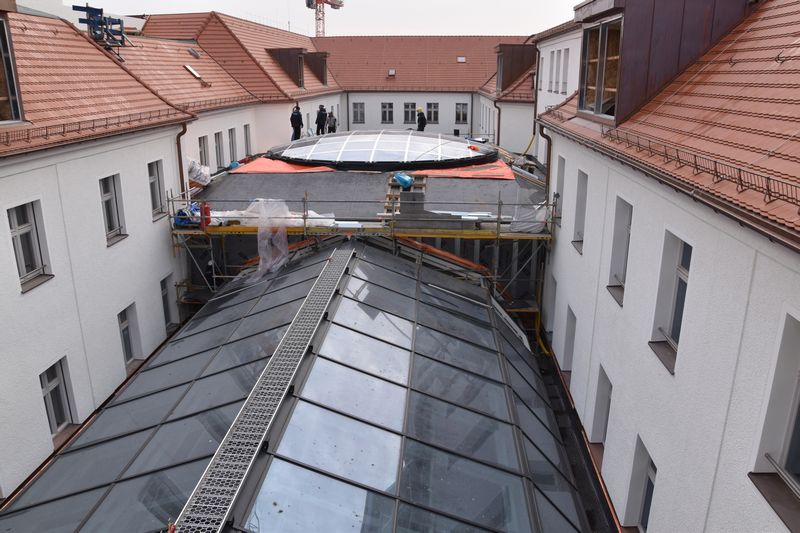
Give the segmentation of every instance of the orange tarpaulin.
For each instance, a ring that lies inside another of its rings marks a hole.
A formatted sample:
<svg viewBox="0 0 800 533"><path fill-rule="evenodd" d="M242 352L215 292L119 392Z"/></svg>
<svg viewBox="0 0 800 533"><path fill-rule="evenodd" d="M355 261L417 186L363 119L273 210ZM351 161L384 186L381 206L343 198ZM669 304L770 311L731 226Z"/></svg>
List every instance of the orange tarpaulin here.
<svg viewBox="0 0 800 533"><path fill-rule="evenodd" d="M231 173L287 173L285 174L304 172L325 172L335 170L326 166L307 166L292 164L284 161L260 157L229 172Z"/></svg>

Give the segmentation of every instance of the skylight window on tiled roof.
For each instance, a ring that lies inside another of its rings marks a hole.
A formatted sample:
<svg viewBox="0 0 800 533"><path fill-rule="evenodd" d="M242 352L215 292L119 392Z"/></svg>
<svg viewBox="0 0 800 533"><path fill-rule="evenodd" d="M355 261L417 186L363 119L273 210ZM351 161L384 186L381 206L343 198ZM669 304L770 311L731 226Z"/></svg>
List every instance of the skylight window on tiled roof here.
<svg viewBox="0 0 800 533"><path fill-rule="evenodd" d="M2 54L3 63L3 67L0 71L0 121L17 120L21 120L21 111L18 96L13 60L11 56L9 33L5 21L0 21L0 54Z"/></svg>
<svg viewBox="0 0 800 533"><path fill-rule="evenodd" d="M196 79L200 81L202 86L205 87L210 87L211 83L204 80L200 74L192 67L189 65L184 65L184 68Z"/></svg>
<svg viewBox="0 0 800 533"><path fill-rule="evenodd" d="M198 59L200 59L201 55L200 54L197 50L193 48L190 48L186 51L195 58Z"/></svg>
<svg viewBox="0 0 800 533"><path fill-rule="evenodd" d="M466 57L464 56L457 56L457 62L460 63L466 63L467 61Z"/></svg>

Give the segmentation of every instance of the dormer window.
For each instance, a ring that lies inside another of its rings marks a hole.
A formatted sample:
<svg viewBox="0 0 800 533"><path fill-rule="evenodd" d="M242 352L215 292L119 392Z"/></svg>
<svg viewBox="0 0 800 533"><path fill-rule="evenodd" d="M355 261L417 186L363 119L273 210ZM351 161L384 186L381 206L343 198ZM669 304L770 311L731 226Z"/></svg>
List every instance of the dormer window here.
<svg viewBox="0 0 800 533"><path fill-rule="evenodd" d="M0 21L0 52L2 55L3 67L0 71L0 121L14 121L21 120L21 112L15 75L13 58L11 52L9 32L5 21Z"/></svg>
<svg viewBox="0 0 800 533"><path fill-rule="evenodd" d="M606 116L614 117L616 112L617 94L619 73L622 18L617 19L589 27L584 30L579 108L583 111Z"/></svg>

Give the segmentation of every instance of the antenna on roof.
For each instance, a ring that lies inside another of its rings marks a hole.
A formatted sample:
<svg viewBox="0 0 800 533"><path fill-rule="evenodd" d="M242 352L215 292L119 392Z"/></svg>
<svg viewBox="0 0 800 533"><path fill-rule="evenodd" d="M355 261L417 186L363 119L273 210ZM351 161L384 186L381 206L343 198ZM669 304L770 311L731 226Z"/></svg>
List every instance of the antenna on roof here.
<svg viewBox="0 0 800 533"><path fill-rule="evenodd" d="M124 31L124 27L122 19L109 17L104 16L102 8L93 8L88 5L80 6L73 5L72 8L75 11L86 13L86 18L80 18L79 23L86 24L87 28L87 33L93 41L103 45L106 50L111 51L116 55L120 61L125 61L119 53L118 48L130 42L126 37Z"/></svg>

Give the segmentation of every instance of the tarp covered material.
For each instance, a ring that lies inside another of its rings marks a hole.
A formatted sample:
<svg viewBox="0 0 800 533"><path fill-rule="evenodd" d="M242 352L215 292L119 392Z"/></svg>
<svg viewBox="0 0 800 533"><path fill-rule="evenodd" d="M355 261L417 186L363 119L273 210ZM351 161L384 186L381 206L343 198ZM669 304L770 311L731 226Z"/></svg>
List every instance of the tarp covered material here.
<svg viewBox="0 0 800 533"><path fill-rule="evenodd" d="M550 217L549 206L545 203L528 206L516 206L514 216L510 226L511 232L528 233L541 233L546 228L546 224Z"/></svg>
<svg viewBox="0 0 800 533"><path fill-rule="evenodd" d="M293 164L283 161L260 157L229 172L233 174L246 173L277 173L286 174L308 172L327 172L335 170L326 166L306 166Z"/></svg>
<svg viewBox="0 0 800 533"><path fill-rule="evenodd" d="M444 169L419 170L409 173L413 176L426 176L432 178L455 178L478 179L490 179L511 180L515 179L513 171L505 162L498 160L491 163Z"/></svg>
<svg viewBox="0 0 800 533"><path fill-rule="evenodd" d="M244 210L236 210L222 211L210 210L210 226L240 225L250 227L272 226L303 227L304 223L302 213L290 211L283 200L261 199L256 199ZM319 214L309 209L306 220L309 225L320 226L333 226L335 222L334 214Z"/></svg>

